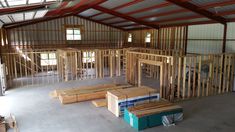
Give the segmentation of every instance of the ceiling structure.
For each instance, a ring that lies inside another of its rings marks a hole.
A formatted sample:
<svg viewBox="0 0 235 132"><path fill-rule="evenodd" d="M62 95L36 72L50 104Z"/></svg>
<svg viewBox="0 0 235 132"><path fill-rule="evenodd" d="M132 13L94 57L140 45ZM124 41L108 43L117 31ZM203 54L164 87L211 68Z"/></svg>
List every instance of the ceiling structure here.
<svg viewBox="0 0 235 132"><path fill-rule="evenodd" d="M129 30L145 28L157 28L174 26L189 25L199 24L216 23L227 24L225 23L235 21L235 0L0 0L0 22L7 28L9 28L39 22L53 19L66 16L77 16L96 22L124 30Z"/></svg>

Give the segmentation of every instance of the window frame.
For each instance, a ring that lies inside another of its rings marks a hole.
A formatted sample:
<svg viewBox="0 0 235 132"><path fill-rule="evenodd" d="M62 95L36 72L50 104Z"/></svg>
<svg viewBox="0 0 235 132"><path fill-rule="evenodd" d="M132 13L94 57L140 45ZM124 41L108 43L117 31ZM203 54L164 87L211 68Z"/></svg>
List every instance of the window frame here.
<svg viewBox="0 0 235 132"><path fill-rule="evenodd" d="M93 51L86 51L82 52L82 62L85 63L91 63L95 62L95 52Z"/></svg>
<svg viewBox="0 0 235 132"><path fill-rule="evenodd" d="M133 41L133 37L132 33L128 33L127 43L128 41L128 43L132 43ZM130 38L130 42L129 40Z"/></svg>
<svg viewBox="0 0 235 132"><path fill-rule="evenodd" d="M147 33L145 37L145 43L151 43L151 38L152 34L148 32ZM149 41L146 40L149 39ZM149 37L147 36L150 35Z"/></svg>
<svg viewBox="0 0 235 132"><path fill-rule="evenodd" d="M66 40L69 41L81 41L82 40L81 33L81 29L79 28L66 28ZM68 33L68 30L72 30L72 33ZM68 36L73 36L71 38L73 39L68 38ZM79 31L79 33L74 33L77 31ZM77 40L75 37L76 35L78 38Z"/></svg>
<svg viewBox="0 0 235 132"><path fill-rule="evenodd" d="M44 52L40 53L40 64L42 67L45 66L56 66L57 64L57 60L56 53L52 52L52 53L42 53ZM54 57L51 57L51 54L53 54ZM46 56L42 57L43 54L47 56L45 57ZM44 62L45 64L42 63L42 61L46 61Z"/></svg>

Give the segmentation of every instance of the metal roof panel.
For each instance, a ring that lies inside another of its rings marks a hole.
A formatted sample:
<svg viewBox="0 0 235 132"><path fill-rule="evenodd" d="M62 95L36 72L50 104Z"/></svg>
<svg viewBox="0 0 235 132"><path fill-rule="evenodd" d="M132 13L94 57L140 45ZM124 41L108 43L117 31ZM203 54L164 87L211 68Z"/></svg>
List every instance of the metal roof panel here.
<svg viewBox="0 0 235 132"><path fill-rule="evenodd" d="M99 5L105 8L111 9L124 4L133 1L131 0L108 0L108 1L101 4Z"/></svg>
<svg viewBox="0 0 235 132"><path fill-rule="evenodd" d="M141 9L149 7L155 5L159 4L164 2L164 0L145 0L142 2L140 2L136 4L123 8L116 10L121 13L125 13L137 10L137 9Z"/></svg>
<svg viewBox="0 0 235 132"><path fill-rule="evenodd" d="M85 11L80 13L79 15L86 17L87 17L100 13L100 11L93 9L89 9Z"/></svg>

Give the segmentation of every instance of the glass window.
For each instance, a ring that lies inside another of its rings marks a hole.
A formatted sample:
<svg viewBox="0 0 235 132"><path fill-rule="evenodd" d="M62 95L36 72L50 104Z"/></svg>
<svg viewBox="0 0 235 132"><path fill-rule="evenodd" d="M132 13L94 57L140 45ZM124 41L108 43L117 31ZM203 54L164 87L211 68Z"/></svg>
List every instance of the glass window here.
<svg viewBox="0 0 235 132"><path fill-rule="evenodd" d="M150 43L151 41L151 34L149 33L148 32L145 38L145 42L147 43Z"/></svg>
<svg viewBox="0 0 235 132"><path fill-rule="evenodd" d="M57 53L41 53L41 66L42 66L57 65L56 54Z"/></svg>
<svg viewBox="0 0 235 132"><path fill-rule="evenodd" d="M66 39L69 40L81 40L81 33L79 28L67 28L66 31Z"/></svg>
<svg viewBox="0 0 235 132"><path fill-rule="evenodd" d="M130 32L128 35L128 42L132 42L132 34Z"/></svg>
<svg viewBox="0 0 235 132"><path fill-rule="evenodd" d="M83 52L83 63L90 62L94 62L95 60L95 52Z"/></svg>

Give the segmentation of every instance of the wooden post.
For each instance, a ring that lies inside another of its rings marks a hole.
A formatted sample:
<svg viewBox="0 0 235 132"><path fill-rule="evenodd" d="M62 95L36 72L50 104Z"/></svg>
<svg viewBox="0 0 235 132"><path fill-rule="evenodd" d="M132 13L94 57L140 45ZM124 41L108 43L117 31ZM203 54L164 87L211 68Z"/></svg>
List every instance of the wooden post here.
<svg viewBox="0 0 235 132"><path fill-rule="evenodd" d="M178 85L177 90L177 96L179 100L180 97L180 92L181 84L181 80L182 72L181 74L182 68L182 59L180 56L179 58L178 62L179 60L178 69L178 83L177 87Z"/></svg>
<svg viewBox="0 0 235 132"><path fill-rule="evenodd" d="M187 63L187 59L188 58L184 57L183 66L183 99L185 99L185 93L186 91L185 92L186 88L186 69Z"/></svg>
<svg viewBox="0 0 235 132"><path fill-rule="evenodd" d="M142 62L138 61L138 87L142 86L141 85L142 72L141 63Z"/></svg>
<svg viewBox="0 0 235 132"><path fill-rule="evenodd" d="M201 70L202 60L202 56L199 56L198 61L199 61L198 68L198 90L197 97L198 97L202 96L200 95L201 91L200 92L201 88Z"/></svg>

